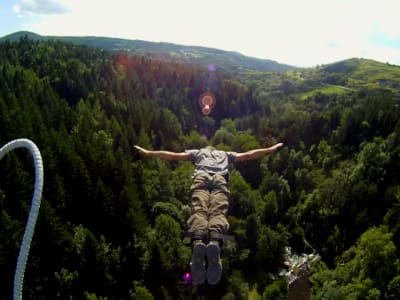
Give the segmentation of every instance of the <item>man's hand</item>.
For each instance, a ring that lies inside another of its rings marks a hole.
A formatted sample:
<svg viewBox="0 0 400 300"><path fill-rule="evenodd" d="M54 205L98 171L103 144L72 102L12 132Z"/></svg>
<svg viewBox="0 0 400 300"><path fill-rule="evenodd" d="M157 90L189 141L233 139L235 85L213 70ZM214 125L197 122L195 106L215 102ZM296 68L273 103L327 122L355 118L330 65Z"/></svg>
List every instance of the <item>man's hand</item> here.
<svg viewBox="0 0 400 300"><path fill-rule="evenodd" d="M269 148L271 151L276 151L277 150L285 144L282 143L278 143L274 145Z"/></svg>
<svg viewBox="0 0 400 300"><path fill-rule="evenodd" d="M139 152L141 155L146 156L148 155L149 151L150 150L147 150L137 145L134 145L134 149L135 147Z"/></svg>
<svg viewBox="0 0 400 300"><path fill-rule="evenodd" d="M241 153L237 153L236 157L236 161L241 161L257 159L264 155L267 155L273 153L283 146L283 143L278 143L268 148L263 148L250 150L246 152Z"/></svg>

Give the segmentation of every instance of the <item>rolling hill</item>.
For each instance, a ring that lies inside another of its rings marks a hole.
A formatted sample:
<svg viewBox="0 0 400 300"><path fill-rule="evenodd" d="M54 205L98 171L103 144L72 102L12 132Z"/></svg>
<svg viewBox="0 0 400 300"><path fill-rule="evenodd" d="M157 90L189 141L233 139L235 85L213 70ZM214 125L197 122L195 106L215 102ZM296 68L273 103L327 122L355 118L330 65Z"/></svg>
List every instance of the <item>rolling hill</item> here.
<svg viewBox="0 0 400 300"><path fill-rule="evenodd" d="M292 70L285 73L287 77L285 84L288 90L299 92L302 99L319 93L326 94L339 94L357 91L380 90L388 91L394 94L396 98L400 100L400 66L384 63L369 59L361 58L351 58L344 60L329 64L301 70Z"/></svg>
<svg viewBox="0 0 400 300"><path fill-rule="evenodd" d="M302 97L319 92L335 93L341 91L357 90L361 88L381 88L390 90L398 94L400 89L400 66L390 64L362 58L352 58L328 64L310 68L299 68L269 60L249 57L236 52L198 46L187 46L161 42L152 42L140 40L133 40L105 37L87 36L83 37L65 36L45 36L27 31L20 31L0 38L0 42L5 40L16 41L23 37L35 40L59 40L77 45L84 45L103 49L109 51L122 52L169 61L198 64L203 66L214 65L220 70L231 73L240 74L247 78L257 77L265 72L284 72L292 80L307 85L307 92Z"/></svg>
<svg viewBox="0 0 400 300"><path fill-rule="evenodd" d="M0 41L9 40L17 40L25 36L31 39L38 40L55 39L64 41L79 45L85 45L104 49L110 51L121 51L130 53L134 55L143 55L171 61L178 61L199 64L205 66L211 64L215 65L219 68L229 72L239 72L248 70L269 71L284 71L296 69L296 67L285 64L282 64L272 60L254 58L243 55L237 52L220 50L212 48L197 46L187 46L161 42L152 42L140 40L132 40L116 38L88 36L82 37L46 36L38 35L38 34L26 31L20 31L0 38Z"/></svg>
<svg viewBox="0 0 400 300"><path fill-rule="evenodd" d="M368 59L363 59L354 58L342 61L333 64L327 65L320 69L319 75L324 77L339 81L336 83L345 85L348 87L379 87L394 90L400 90L400 66L383 63Z"/></svg>

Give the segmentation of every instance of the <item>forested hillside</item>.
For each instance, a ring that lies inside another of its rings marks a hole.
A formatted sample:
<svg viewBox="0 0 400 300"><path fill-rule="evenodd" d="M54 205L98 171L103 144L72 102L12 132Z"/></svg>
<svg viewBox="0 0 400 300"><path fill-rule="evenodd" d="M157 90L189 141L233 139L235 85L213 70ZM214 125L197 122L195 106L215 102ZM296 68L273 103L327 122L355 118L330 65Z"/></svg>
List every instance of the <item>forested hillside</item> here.
<svg viewBox="0 0 400 300"><path fill-rule="evenodd" d="M213 48L197 46L188 46L162 42L154 42L139 40L133 40L107 37L85 36L81 37L77 36L43 36L32 32L24 31L20 31L0 38L0 42L6 40L17 41L22 37L27 37L33 40L41 41L52 40L57 40L70 43L77 45L83 45L103 49L109 51L118 52L122 51L133 55L156 59L169 62L179 62L192 63L204 66L208 65L210 61L219 66L219 68L227 72L236 73L245 70L280 71L293 70L295 67L270 60L246 56L240 53L232 51L226 51Z"/></svg>
<svg viewBox="0 0 400 300"><path fill-rule="evenodd" d="M400 67L356 59L311 69L285 72L253 72L232 76L217 70L177 62L171 63L54 41L38 41L22 38L16 42L0 42L0 147L14 138L28 137L38 146L43 156L45 177L42 204L25 275L23 296L27 299L194 299L203 296L207 299L286 299L288 291L286 278L277 275L284 266L284 249L289 246L296 253L318 253L322 259L312 270L310 278L314 299L400 299L400 181L398 174L400 163ZM185 236L185 221L189 213L192 166L190 162L173 162L141 157L132 146L137 144L147 148L179 151L211 144L220 149L242 151L271 145L276 142L285 142L285 147L276 153L258 160L238 163L231 168L230 233L235 239L225 242L223 249L224 276L220 285L196 287L185 282L182 275L189 270L190 247ZM30 206L34 177L31 156L24 150L17 150L0 160L0 261L1 299L11 299L16 260ZM202 115L197 98L205 91L214 92L217 105L209 116Z"/></svg>

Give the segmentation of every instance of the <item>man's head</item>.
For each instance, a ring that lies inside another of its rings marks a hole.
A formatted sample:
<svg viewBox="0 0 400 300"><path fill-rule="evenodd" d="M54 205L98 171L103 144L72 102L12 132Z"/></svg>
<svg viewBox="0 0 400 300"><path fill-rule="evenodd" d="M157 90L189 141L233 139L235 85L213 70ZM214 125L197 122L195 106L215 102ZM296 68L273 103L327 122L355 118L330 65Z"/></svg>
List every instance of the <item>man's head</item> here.
<svg viewBox="0 0 400 300"><path fill-rule="evenodd" d="M217 150L215 147L211 146L207 146L207 147L204 148L208 150L210 151L214 151Z"/></svg>

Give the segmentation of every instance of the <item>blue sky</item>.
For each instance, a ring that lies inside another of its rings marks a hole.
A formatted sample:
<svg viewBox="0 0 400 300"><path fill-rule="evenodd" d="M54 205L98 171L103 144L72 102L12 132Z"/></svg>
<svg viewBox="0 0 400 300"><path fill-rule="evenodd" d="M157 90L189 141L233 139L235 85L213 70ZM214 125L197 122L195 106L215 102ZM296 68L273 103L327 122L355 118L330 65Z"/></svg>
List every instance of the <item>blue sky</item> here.
<svg viewBox="0 0 400 300"><path fill-rule="evenodd" d="M0 37L21 30L28 30L42 35L79 36L89 35L168 42L185 45L203 46L239 52L245 55L273 60L283 63L301 67L310 67L355 57L372 59L386 63L400 65L400 20L399 16L400 4L399 0L228 0L102 0L0 0Z"/></svg>

